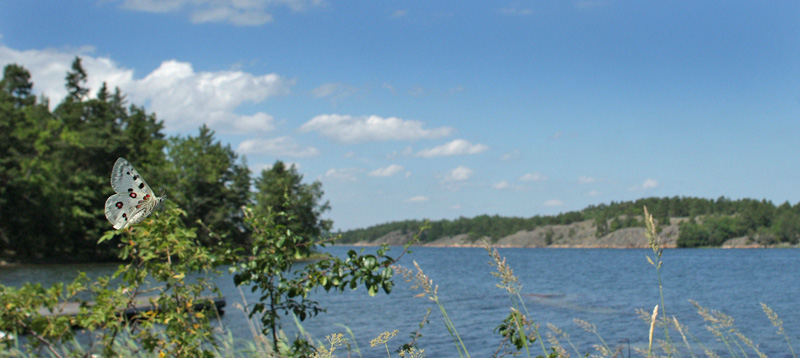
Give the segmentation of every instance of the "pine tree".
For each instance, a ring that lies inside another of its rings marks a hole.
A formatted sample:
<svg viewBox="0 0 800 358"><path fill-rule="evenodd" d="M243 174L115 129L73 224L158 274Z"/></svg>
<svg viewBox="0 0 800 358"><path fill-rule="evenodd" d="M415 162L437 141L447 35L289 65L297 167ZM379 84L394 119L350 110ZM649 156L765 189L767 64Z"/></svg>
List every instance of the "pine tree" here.
<svg viewBox="0 0 800 358"><path fill-rule="evenodd" d="M322 215L331 208L328 202L321 202L323 195L322 184L318 181L308 184L302 183L303 176L299 174L294 165L288 167L281 161L276 161L271 168L262 171L260 177L256 179L255 184L256 189L255 200L256 209L263 214L285 212L294 218L280 217L276 218L277 223L285 226L297 235L309 239L314 239L329 232L333 221L322 219Z"/></svg>

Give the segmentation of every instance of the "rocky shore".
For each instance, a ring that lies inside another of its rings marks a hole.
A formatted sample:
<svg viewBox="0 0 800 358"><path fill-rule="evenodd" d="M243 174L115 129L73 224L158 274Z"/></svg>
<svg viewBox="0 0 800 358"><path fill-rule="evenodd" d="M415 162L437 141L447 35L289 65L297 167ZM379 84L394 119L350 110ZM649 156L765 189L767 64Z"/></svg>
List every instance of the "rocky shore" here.
<svg viewBox="0 0 800 358"><path fill-rule="evenodd" d="M521 231L502 238L492 244L496 247L533 247L566 248L649 248L644 227L625 228L617 230L601 237L597 237L595 228L592 221L588 220L567 225L549 225L540 227L530 231ZM483 247L482 241L474 239L465 234L449 237L445 237L420 245L436 247ZM369 242L362 241L353 244L359 246L371 246L386 243L390 245L403 245L411 239L411 234L404 234L399 231L394 231ZM663 248L675 248L678 236L679 224L683 219L673 219L670 225L663 225L659 234ZM764 247L753 242L748 237L741 237L728 240L723 244L721 248L759 248Z"/></svg>

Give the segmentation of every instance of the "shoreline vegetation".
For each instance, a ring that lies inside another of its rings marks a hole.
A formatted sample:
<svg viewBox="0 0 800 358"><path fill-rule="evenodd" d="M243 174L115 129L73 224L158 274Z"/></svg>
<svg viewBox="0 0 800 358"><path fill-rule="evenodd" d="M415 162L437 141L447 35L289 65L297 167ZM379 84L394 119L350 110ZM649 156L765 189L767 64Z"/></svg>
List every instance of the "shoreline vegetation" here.
<svg viewBox="0 0 800 358"><path fill-rule="evenodd" d="M653 197L629 201L589 206L583 210L567 212L551 216L535 216L528 218L481 215L471 218L462 217L452 220L428 221L430 228L419 240L418 246L465 247L482 247L481 241L486 240L496 247L601 248L648 248L649 244L645 237L644 206L651 208L657 231L663 240L662 248L783 248L796 247L800 241L800 204L791 205L788 201L778 206L767 200L743 199L734 200L723 197L712 199L688 197ZM364 246L382 245L403 245L409 241L414 228L426 224L420 220L406 220L341 232L337 244Z"/></svg>
<svg viewBox="0 0 800 358"><path fill-rule="evenodd" d="M501 238L493 242L492 246L498 248L550 248L554 249L565 248L600 249L645 249L650 247L644 235L646 228L624 228L599 238L585 228L591 225L590 220L567 225L547 225L535 230L528 231L524 230ZM437 247L451 247L480 248L484 247L483 239L490 240L487 236L474 240L467 234L460 235L443 237L426 243L418 243L412 246ZM751 237L743 236L729 239L718 246L702 246L697 248L745 249L768 248L794 248L798 246L790 243L762 244L753 241ZM344 246L380 246L384 244L391 246L402 246L411 240L411 235L405 234L398 229L371 241L343 242L335 243ZM677 244L679 225L670 225L662 228L663 249L680 248ZM552 243L548 244L547 240L548 235L553 235Z"/></svg>

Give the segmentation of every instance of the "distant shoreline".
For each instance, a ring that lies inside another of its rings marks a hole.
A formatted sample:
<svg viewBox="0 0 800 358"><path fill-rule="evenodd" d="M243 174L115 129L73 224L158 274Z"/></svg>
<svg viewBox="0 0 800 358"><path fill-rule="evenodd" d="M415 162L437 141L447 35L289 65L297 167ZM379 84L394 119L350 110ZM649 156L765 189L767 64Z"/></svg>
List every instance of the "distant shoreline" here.
<svg viewBox="0 0 800 358"><path fill-rule="evenodd" d="M525 230L494 240L491 247L504 248L575 248L598 249L650 249L649 244L645 235L645 227L632 227L619 229L600 237L596 236L596 229L590 219L566 225L545 225L532 230ZM432 241L419 243L414 246L435 247L483 247L482 240L464 234L454 236L438 238ZM401 246L412 240L412 234L393 231L369 241L363 241L347 243L337 243L337 245L368 246L378 246L384 243L393 246ZM784 243L773 245L763 245L753 242L749 237L738 237L727 240L719 246L699 248L741 249L790 248L797 247ZM678 248L677 242L679 231L679 220L673 220L672 224L662 226L659 235L662 248Z"/></svg>
<svg viewBox="0 0 800 358"><path fill-rule="evenodd" d="M492 248L531 248L554 249L617 249L621 250L630 249L650 249L650 247L594 246L582 246L578 245L572 246L561 245L539 246L520 246L498 245L491 244ZM726 249L796 249L799 247L783 245L777 245L767 246L751 244L751 245L724 246L712 247L681 248L676 246L661 246L665 249ZM426 247L449 248L483 248L484 244L469 244L447 245L424 244L412 245L412 247ZM382 244L370 243L342 243L333 245L338 246L373 247L379 247ZM390 246L404 246L399 244Z"/></svg>

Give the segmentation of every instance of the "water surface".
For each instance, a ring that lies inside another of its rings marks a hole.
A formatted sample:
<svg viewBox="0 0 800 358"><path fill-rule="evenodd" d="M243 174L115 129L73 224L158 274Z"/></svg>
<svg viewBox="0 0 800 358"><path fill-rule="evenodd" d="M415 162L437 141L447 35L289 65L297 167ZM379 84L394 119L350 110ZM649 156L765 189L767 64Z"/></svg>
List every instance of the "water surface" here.
<svg viewBox="0 0 800 358"><path fill-rule="evenodd" d="M573 323L574 318L590 321L613 349L616 345L646 347L648 326L636 316L635 309L641 308L649 312L660 300L656 271L645 259L653 251L633 249L568 249L516 248L500 250L522 283L526 305L533 319L542 325L542 333L546 332L545 323L553 323L568 332L582 353L593 352L592 345L600 342ZM780 315L791 339L800 338L800 313L795 304L799 296L800 251L789 249L744 249L732 250L710 249L673 249L664 251L662 273L667 315L678 317L705 346L717 349L723 357L728 355L706 330L702 319L688 300L692 299L709 308L719 310L733 317L739 330L759 344L761 350L770 356L781 357L789 356L786 344L762 312L759 303L765 302ZM414 259L439 288L439 297L463 339L472 357L490 357L501 340L493 331L509 313L510 301L506 292L494 286L499 282L491 273L490 258L482 248L437 248L419 247L402 259L401 264L412 269ZM317 292L312 296L329 311L303 322L303 327L317 339L323 339L326 334L345 331L338 325L345 325L352 330L365 357L384 357L379 349L369 347L369 341L383 331L400 330L393 342L397 346L407 341L410 332L415 331L428 308L434 308L419 344L430 358L459 356L436 308L427 298L420 298L397 276L397 285L391 294L369 297L364 287L341 294ZM0 268L0 284L16 286L26 282L70 281L79 269L93 276L111 274L117 265L93 265L24 266ZM217 281L229 303L221 323L239 338L249 340L251 336L244 313L235 307L242 300L230 277L221 277ZM325 250L343 258L351 247L336 246ZM244 289L246 300L251 304L258 300L258 294ZM295 332L289 317L285 322L288 332ZM397 255L401 248L393 248L392 252ZM531 352L541 354L540 348Z"/></svg>

